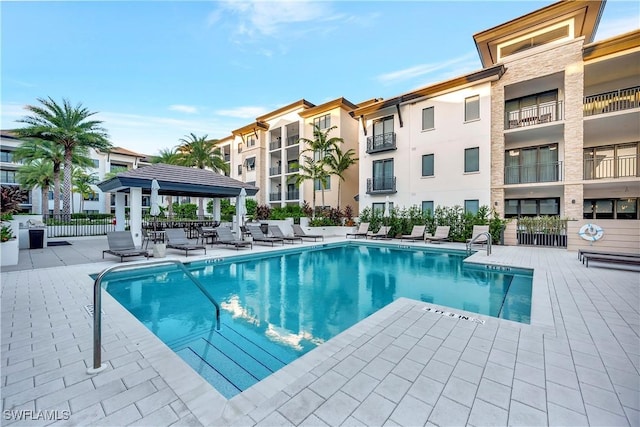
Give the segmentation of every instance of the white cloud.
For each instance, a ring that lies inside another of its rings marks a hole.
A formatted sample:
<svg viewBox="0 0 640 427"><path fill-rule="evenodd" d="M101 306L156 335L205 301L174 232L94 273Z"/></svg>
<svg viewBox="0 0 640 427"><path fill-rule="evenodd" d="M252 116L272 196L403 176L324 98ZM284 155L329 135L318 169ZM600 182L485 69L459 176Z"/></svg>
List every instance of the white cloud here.
<svg viewBox="0 0 640 427"><path fill-rule="evenodd" d="M437 63L422 64L399 70L379 75L375 78L380 82L386 84L393 84L399 82L418 78L427 75L433 75L435 72L452 68L459 70L460 68L467 69L470 64L473 62L478 69L479 65L475 52L470 52L461 56L445 61ZM449 75L449 72L444 73Z"/></svg>
<svg viewBox="0 0 640 427"><path fill-rule="evenodd" d="M268 112L267 108L256 106L243 106L235 108L220 110L215 111L215 114L222 116L247 119L253 119L264 114Z"/></svg>
<svg viewBox="0 0 640 427"><path fill-rule="evenodd" d="M640 17L636 14L633 15L622 17L615 19L606 21L601 24L598 29L594 40L602 40L631 31L638 29L640 26Z"/></svg>
<svg viewBox="0 0 640 427"><path fill-rule="evenodd" d="M176 104L169 106L169 110L181 112L189 114L194 114L198 112L198 111L197 107L193 106L183 105L179 104Z"/></svg>

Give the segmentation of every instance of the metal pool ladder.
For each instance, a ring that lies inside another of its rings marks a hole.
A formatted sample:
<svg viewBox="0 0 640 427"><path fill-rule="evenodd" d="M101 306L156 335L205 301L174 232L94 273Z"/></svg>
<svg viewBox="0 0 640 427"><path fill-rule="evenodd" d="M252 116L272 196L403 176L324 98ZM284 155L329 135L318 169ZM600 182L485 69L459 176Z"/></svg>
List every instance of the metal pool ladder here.
<svg viewBox="0 0 640 427"><path fill-rule="evenodd" d="M94 325L93 332L93 366L87 369L87 373L91 375L96 374L107 368L107 365L101 363L101 283L105 275L116 270L134 269L144 267L166 264L176 264L209 300L214 305L216 312L216 329L220 330L220 308L217 302L203 286L179 260L169 259L165 260L125 265L121 264L115 265L107 268L100 273L94 281L93 310Z"/></svg>
<svg viewBox="0 0 640 427"><path fill-rule="evenodd" d="M482 232L477 235L470 240L466 245L467 252L470 252L471 248L471 245L476 242L477 239L481 236L486 236L487 238L487 243L486 248L487 252L487 256L491 255L492 235L488 232Z"/></svg>

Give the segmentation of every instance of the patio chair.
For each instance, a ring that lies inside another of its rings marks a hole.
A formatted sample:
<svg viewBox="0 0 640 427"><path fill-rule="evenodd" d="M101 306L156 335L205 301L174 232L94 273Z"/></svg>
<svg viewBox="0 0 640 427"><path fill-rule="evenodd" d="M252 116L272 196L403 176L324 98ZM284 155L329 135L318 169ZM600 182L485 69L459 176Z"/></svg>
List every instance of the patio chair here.
<svg viewBox="0 0 640 427"><path fill-rule="evenodd" d="M412 229L411 234L407 235L403 235L401 236L401 240L422 240L424 237L424 235L426 227L425 225L415 225Z"/></svg>
<svg viewBox="0 0 640 427"><path fill-rule="evenodd" d="M293 244L297 241L303 242L302 238L298 236L285 236L282 231L278 225L271 225L270 227L271 233L273 237L280 238L284 239L285 242L290 242Z"/></svg>
<svg viewBox="0 0 640 427"><path fill-rule="evenodd" d="M252 242L236 239L229 227L223 227L221 226L216 228L217 239L213 242L216 244L221 244L225 245L234 246L238 250L242 247L248 247L252 250Z"/></svg>
<svg viewBox="0 0 640 427"><path fill-rule="evenodd" d="M358 230L352 233L347 233L346 235L347 239L349 236L353 236L355 238L362 237L366 238L370 224L367 222L361 222L359 226Z"/></svg>
<svg viewBox="0 0 640 427"><path fill-rule="evenodd" d="M188 256L189 251L196 250L204 250L206 255L206 247L202 245L196 244L191 243L187 238L184 230L180 229L167 229L165 233L167 244L167 248L171 248L185 251L185 256Z"/></svg>
<svg viewBox="0 0 640 427"><path fill-rule="evenodd" d="M204 244L209 243L209 239L213 245L213 243L216 236L216 232L212 227L208 227L206 228L202 226L198 226L197 229L198 237L198 241L201 241L203 245Z"/></svg>
<svg viewBox="0 0 640 427"><path fill-rule="evenodd" d="M367 238L376 239L391 239L388 235L390 228L391 227L385 226L381 226L378 231L374 232L368 232L365 237Z"/></svg>
<svg viewBox="0 0 640 427"><path fill-rule="evenodd" d="M482 235L480 234L489 232L489 225L474 225L472 232L472 237L466 241L468 248L472 242L475 238L476 240L472 243L475 244L483 245L487 244L487 240L488 240L486 235Z"/></svg>
<svg viewBox="0 0 640 427"><path fill-rule="evenodd" d="M318 239L324 240L324 236L323 235L311 234L307 234L301 226L297 224L293 224L292 226L293 232L295 237L299 237L305 239L305 238L312 239L315 241Z"/></svg>
<svg viewBox="0 0 640 427"><path fill-rule="evenodd" d="M450 226L437 226L435 233L433 235L429 234L425 234L424 237L425 242L438 243L444 241L449 241Z"/></svg>
<svg viewBox="0 0 640 427"><path fill-rule="evenodd" d="M276 243L280 243L284 245L284 239L276 237L269 237L264 234L259 226L254 226L248 225L247 227L252 237L254 242L271 243L272 247Z"/></svg>
<svg viewBox="0 0 640 427"><path fill-rule="evenodd" d="M149 256L148 250L137 249L130 231L114 231L112 232L107 232L107 238L109 249L103 250L102 257L104 260L104 254L106 253L120 257L120 262L123 262L124 257L139 256L145 256L148 260Z"/></svg>

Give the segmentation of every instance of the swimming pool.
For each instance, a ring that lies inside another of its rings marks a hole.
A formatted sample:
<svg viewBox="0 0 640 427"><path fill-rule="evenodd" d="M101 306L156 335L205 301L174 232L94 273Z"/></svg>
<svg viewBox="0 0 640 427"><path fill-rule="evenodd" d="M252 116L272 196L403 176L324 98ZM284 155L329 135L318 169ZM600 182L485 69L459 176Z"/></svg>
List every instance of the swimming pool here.
<svg viewBox="0 0 640 427"><path fill-rule="evenodd" d="M498 271L483 265L467 265L463 261L467 254L459 251L407 249L397 245L372 245L350 242L346 244L330 244L261 254L200 261L189 264L188 268L222 307L222 328L216 332L212 305L182 271L173 266L165 266L110 273L104 280L108 292L148 328L228 399L400 297L406 297L456 309L527 323L529 322L531 294L531 271L513 269Z"/></svg>

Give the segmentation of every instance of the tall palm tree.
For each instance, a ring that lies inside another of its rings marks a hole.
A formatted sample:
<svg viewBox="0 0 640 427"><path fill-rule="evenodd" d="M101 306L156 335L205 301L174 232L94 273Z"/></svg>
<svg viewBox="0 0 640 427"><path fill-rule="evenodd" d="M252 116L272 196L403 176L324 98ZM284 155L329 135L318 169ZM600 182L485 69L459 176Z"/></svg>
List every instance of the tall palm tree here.
<svg viewBox="0 0 640 427"><path fill-rule="evenodd" d="M314 181L314 186L317 179L320 181L322 188L324 188L326 180L329 176L329 174L322 163L315 161L312 157L304 156L304 164L296 164L292 166L299 168L299 172L290 179L299 187L304 181L310 180ZM312 218L315 218L316 208L316 195L315 186L312 195ZM323 203L324 205L324 198Z"/></svg>
<svg viewBox="0 0 640 427"><path fill-rule="evenodd" d="M207 135L200 137L196 136L193 132L178 141L182 143L177 147L177 151L180 155L179 164L190 167L195 167L201 169L210 169L216 172L221 173L228 172L228 166L220 149L216 146L217 140L207 140ZM199 198L199 215L204 217L204 211L203 198Z"/></svg>
<svg viewBox="0 0 640 427"><path fill-rule="evenodd" d="M164 164L177 165L181 163L181 156L178 152L176 148L165 148L160 150L158 155L151 158L151 163L160 163ZM167 196L168 208L168 213L170 217L173 216L173 209L172 196Z"/></svg>
<svg viewBox="0 0 640 427"><path fill-rule="evenodd" d="M329 169L329 173L338 177L338 204L337 208L340 209L341 199L341 181L345 180L344 174L348 168L354 164L359 160L355 156L356 153L354 149L349 149L344 152L338 147L336 147L333 153L327 158L327 162Z"/></svg>
<svg viewBox="0 0 640 427"><path fill-rule="evenodd" d="M73 190L80 195L80 212L84 212L84 202L85 198L91 196L95 196L96 192L91 186L98 182L97 176L93 173L87 173L84 169L80 168L76 168L73 172Z"/></svg>
<svg viewBox="0 0 640 427"><path fill-rule="evenodd" d="M54 163L47 159L35 159L22 165L17 172L17 180L24 189L32 190L36 188L40 188L41 194L41 213L44 220L48 215L48 195L49 189L54 183Z"/></svg>
<svg viewBox="0 0 640 427"><path fill-rule="evenodd" d="M18 148L13 153L14 159L29 162L36 160L47 160L51 162L53 166L53 178L54 206L53 213L57 216L60 212L60 175L64 161L64 152L63 147L52 141L43 140L36 138L28 138L22 142ZM92 162L88 155L88 150L85 148L80 148L73 152L73 164L83 167L88 167L92 165ZM45 198L42 203L47 203Z"/></svg>
<svg viewBox="0 0 640 427"><path fill-rule="evenodd" d="M95 148L104 151L109 151L111 147L106 130L101 126L102 122L90 118L97 113L92 112L78 103L75 107L65 98L61 106L51 98L37 98L41 106L28 105L24 107L33 114L17 121L28 125L24 128L17 129L16 133L21 137L34 137L53 142L62 147L64 152L63 185L63 213L66 217L70 217L71 211L72 171L74 152L81 149Z"/></svg>

